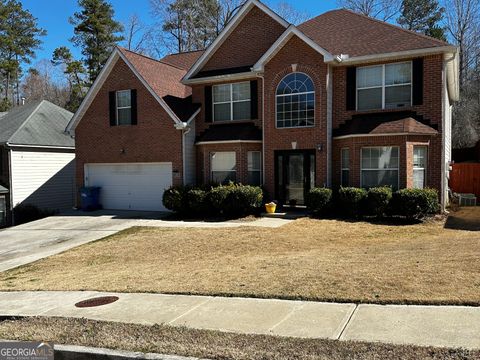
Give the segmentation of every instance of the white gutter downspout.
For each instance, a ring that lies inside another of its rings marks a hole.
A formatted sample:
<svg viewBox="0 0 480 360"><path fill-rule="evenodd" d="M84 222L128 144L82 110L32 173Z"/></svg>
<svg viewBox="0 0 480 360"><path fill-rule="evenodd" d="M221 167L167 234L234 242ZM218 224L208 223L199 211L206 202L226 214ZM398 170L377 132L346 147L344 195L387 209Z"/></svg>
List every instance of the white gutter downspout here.
<svg viewBox="0 0 480 360"><path fill-rule="evenodd" d="M327 93L327 186L329 189L332 185L332 134L333 112L333 94L332 67L329 63L327 66L327 77L326 81Z"/></svg>
<svg viewBox="0 0 480 360"><path fill-rule="evenodd" d="M256 76L262 80L262 184L264 187L265 183L265 177L266 179L265 172L265 123L264 125L265 119L265 81L264 77L262 73L257 73Z"/></svg>
<svg viewBox="0 0 480 360"><path fill-rule="evenodd" d="M15 225L15 222L13 208L13 192L12 171L12 158L11 154L12 150L13 149L7 148L8 153L9 171L9 196L10 200L9 204L10 216L10 225Z"/></svg>
<svg viewBox="0 0 480 360"><path fill-rule="evenodd" d="M455 60L455 55L449 59L444 59L443 63L442 74L442 154L441 158L442 158L441 170L442 174L441 183L441 196L440 200L442 213L445 213L448 198L446 198L447 194L448 183L447 179L446 158L446 142L446 100L449 95L448 93L448 89L447 68L449 63Z"/></svg>

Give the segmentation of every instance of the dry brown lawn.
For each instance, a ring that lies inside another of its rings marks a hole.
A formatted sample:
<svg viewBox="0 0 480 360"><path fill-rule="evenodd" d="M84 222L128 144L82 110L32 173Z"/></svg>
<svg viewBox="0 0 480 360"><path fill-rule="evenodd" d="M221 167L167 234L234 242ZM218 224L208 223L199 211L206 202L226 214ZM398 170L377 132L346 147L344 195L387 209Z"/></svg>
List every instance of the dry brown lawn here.
<svg viewBox="0 0 480 360"><path fill-rule="evenodd" d="M58 344L80 345L124 350L193 356L201 358L242 360L259 359L268 360L319 359L330 360L353 359L359 360L376 359L392 359L415 360L419 359L454 360L471 360L480 358L480 352L458 349L434 348L392 345L376 343L348 342L333 340L301 339L287 338L259 335L247 335L173 327L163 325L147 326L93 321L84 319L34 318L0 321L0 338L13 340L48 341Z"/></svg>
<svg viewBox="0 0 480 360"><path fill-rule="evenodd" d="M345 221L301 219L277 229L266 229L250 227L223 229L133 228L110 237L22 267L0 274L0 290L91 290L125 292L148 292L286 298L331 301L343 301L387 303L458 304L480 305L480 232L444 228L444 221L433 221L425 224L398 226Z"/></svg>

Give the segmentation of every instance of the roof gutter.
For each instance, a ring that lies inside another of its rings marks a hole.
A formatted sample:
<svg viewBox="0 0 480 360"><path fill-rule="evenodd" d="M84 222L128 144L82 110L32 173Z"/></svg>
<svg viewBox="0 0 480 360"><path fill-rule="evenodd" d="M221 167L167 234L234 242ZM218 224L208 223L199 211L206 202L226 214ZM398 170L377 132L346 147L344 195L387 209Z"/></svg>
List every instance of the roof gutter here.
<svg viewBox="0 0 480 360"><path fill-rule="evenodd" d="M371 62L375 62L392 59L405 58L416 56L435 54L445 53L449 53L453 54L457 52L457 47L450 45L446 46L427 48L395 52L388 53L367 55L363 56L349 57L345 55L339 56L334 57L333 60L327 61L327 63L331 63L337 65L353 65L361 63Z"/></svg>
<svg viewBox="0 0 480 360"><path fill-rule="evenodd" d="M4 144L9 148L29 148L52 149L75 150L75 146L70 147L68 146L60 146L42 145L38 145L18 144L14 144L7 142Z"/></svg>
<svg viewBox="0 0 480 360"><path fill-rule="evenodd" d="M187 79L182 80L182 84L187 85L207 83L211 83L229 81L240 80L250 78L255 78L257 73L249 71L251 72L246 72L231 74L212 76L199 78Z"/></svg>

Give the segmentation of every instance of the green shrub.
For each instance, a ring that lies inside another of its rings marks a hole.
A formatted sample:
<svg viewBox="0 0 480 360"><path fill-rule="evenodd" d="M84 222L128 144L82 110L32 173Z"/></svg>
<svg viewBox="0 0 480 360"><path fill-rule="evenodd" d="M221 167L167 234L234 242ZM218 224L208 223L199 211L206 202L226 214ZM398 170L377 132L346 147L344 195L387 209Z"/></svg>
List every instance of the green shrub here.
<svg viewBox="0 0 480 360"><path fill-rule="evenodd" d="M56 211L47 209L41 209L35 205L29 204L20 204L15 206L13 210L14 219L15 225L19 225L44 218L50 216L55 215Z"/></svg>
<svg viewBox="0 0 480 360"><path fill-rule="evenodd" d="M212 188L207 194L207 200L213 211L217 213L224 213L224 208L225 202L229 194L232 190L233 186L229 185L224 186L217 186Z"/></svg>
<svg viewBox="0 0 480 360"><path fill-rule="evenodd" d="M224 210L224 214L228 216L242 216L255 213L257 209L262 206L263 196L263 192L261 188L256 186L244 185L235 185L231 187L231 188L227 195L227 196L223 205Z"/></svg>
<svg viewBox="0 0 480 360"><path fill-rule="evenodd" d="M207 215L209 208L207 201L207 192L201 189L191 189L186 192L186 207L185 211L189 213L199 215L203 215L201 216Z"/></svg>
<svg viewBox="0 0 480 360"><path fill-rule="evenodd" d="M306 203L307 207L311 210L313 214L317 216L323 214L329 205L332 197L332 189L316 187L311 189L308 194L306 199Z"/></svg>
<svg viewBox="0 0 480 360"><path fill-rule="evenodd" d="M391 187L385 186L381 187L373 187L368 190L366 199L365 204L368 215L373 215L379 217L383 217L388 209L389 204L392 198L392 191Z"/></svg>
<svg viewBox="0 0 480 360"><path fill-rule="evenodd" d="M177 213L181 213L185 210L186 202L185 195L186 191L187 191L185 187L179 186L173 186L166 190L163 194L162 200L163 204L167 209Z"/></svg>
<svg viewBox="0 0 480 360"><path fill-rule="evenodd" d="M391 211L393 215L397 215L404 216L410 219L420 219L428 215L437 213L440 209L438 195L436 189L402 189L393 194L391 205Z"/></svg>
<svg viewBox="0 0 480 360"><path fill-rule="evenodd" d="M345 215L352 217L358 217L362 215L361 208L365 199L367 195L367 191L365 189L352 187L341 187L338 193L338 199L340 203L341 208L341 212Z"/></svg>

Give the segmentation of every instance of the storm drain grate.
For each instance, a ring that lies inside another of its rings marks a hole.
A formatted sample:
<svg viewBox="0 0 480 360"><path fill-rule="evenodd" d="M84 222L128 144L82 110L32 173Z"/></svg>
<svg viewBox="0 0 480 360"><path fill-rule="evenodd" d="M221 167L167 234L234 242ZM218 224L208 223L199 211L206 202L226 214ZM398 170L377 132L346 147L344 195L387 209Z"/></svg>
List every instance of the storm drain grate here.
<svg viewBox="0 0 480 360"><path fill-rule="evenodd" d="M103 297L98 297L85 300L79 302L74 305L79 308L93 307L100 306L112 303L120 299L116 296L105 296Z"/></svg>

